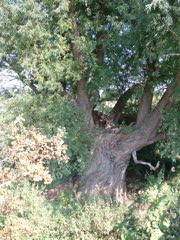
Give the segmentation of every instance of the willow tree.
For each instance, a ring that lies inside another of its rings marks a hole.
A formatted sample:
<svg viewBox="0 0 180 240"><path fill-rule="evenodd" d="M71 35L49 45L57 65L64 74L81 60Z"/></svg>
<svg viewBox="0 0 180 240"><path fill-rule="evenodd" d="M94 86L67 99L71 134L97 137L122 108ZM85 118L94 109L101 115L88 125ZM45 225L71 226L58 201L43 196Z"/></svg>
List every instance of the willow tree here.
<svg viewBox="0 0 180 240"><path fill-rule="evenodd" d="M151 1L134 0L124 1L114 0L110 1L78 0L2 0L1 4L0 23L1 33L0 37L1 53L1 67L15 71L22 82L30 87L35 94L57 94L66 96L76 105L82 113L86 126L82 131L89 131L95 137L95 143L92 148L90 160L87 167L79 178L77 191L87 194L102 194L112 198L116 201L120 201L126 190L125 181L126 170L132 156L136 163L148 164L152 170L159 166L154 167L149 163L139 162L135 153L142 148L165 138L166 133L161 130L163 115L167 108L172 107L175 101L173 94L180 84L180 73L178 69L177 41L180 39L177 33L178 19L178 1ZM137 91L139 96L137 111L134 121L125 129L121 127L121 123L127 120L126 107L128 102L132 101ZM107 117L97 111L95 107L107 100L115 103ZM154 94L158 94L158 98L153 98Z"/></svg>

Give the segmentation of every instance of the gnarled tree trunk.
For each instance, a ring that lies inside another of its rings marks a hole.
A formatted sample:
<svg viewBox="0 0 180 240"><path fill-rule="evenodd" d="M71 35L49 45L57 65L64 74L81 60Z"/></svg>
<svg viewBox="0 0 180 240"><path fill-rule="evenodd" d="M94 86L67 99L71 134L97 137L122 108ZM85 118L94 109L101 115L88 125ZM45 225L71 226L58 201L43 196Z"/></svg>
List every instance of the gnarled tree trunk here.
<svg viewBox="0 0 180 240"><path fill-rule="evenodd" d="M151 115L147 117L143 124L139 128L134 127L130 133L124 133L123 130L114 129L109 129L99 135L96 140L91 160L89 164L81 177L78 191L84 193L88 195L103 195L112 198L116 202L120 202L126 194L126 184L125 182L126 170L129 164L130 159L133 152L138 150L161 139L165 135L156 133L161 123L161 113L155 109L151 114Z"/></svg>
<svg viewBox="0 0 180 240"><path fill-rule="evenodd" d="M115 128L117 129L106 129L102 132L96 137L95 145L92 151L91 160L89 164L78 181L78 186L77 193L82 193L86 195L103 195L111 198L116 202L121 202L126 192L126 185L125 180L126 170L129 164L130 158L133 153L141 149L146 146L154 143L164 138L166 134L158 132L162 122L162 111L167 105L175 87L180 86L180 72L178 72L175 77L175 81L168 86L167 89L158 103L156 108L150 112L147 111L146 110L144 116L140 110L141 116L141 121L137 124L134 125L129 133L125 133L122 129ZM147 107L147 102L141 101L149 110L150 100ZM141 161L135 161L138 163L146 164ZM140 108L143 109L144 105Z"/></svg>
<svg viewBox="0 0 180 240"><path fill-rule="evenodd" d="M176 79L175 83L170 85L169 86L159 102L157 106L154 110L149 113L147 111L144 117L141 113L141 120L140 124L136 124L132 129L131 133L124 133L123 130L116 130L110 129L101 134L97 137L96 146L94 149L90 163L81 178L78 191L84 193L88 195L99 195L101 194L112 198L116 202L120 202L123 198L126 192L126 187L125 180L126 170L129 164L130 158L132 153L141 149L145 146L152 144L164 138L166 134L158 132L162 122L162 111L168 102L169 97L171 96L174 88L174 84L179 83L179 76L176 75ZM147 102L143 101L146 106Z"/></svg>
<svg viewBox="0 0 180 240"><path fill-rule="evenodd" d="M111 133L107 132L101 134L97 137L95 145L90 163L84 173L80 180L78 191L88 195L101 195L105 196L110 197L116 201L122 200L122 196L126 193L126 187L125 178L126 170L129 164L130 158L130 151L124 150L128 147L124 145L124 141L126 137L123 133ZM123 149L123 145L126 147Z"/></svg>

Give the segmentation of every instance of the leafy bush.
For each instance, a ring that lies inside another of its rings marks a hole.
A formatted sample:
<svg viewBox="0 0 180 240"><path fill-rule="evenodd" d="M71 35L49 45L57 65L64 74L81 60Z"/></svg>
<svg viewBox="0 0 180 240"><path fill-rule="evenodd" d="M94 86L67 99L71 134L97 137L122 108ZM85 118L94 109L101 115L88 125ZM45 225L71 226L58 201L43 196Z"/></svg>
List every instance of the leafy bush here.
<svg viewBox="0 0 180 240"><path fill-rule="evenodd" d="M169 181L164 181L162 172L158 177L148 176L148 184L146 183L143 191L139 192L136 200L128 207L123 205L119 206L113 204L102 199L89 199L84 202L80 202L76 200L71 192L64 191L60 193L59 198L55 201L48 202L44 197L41 190L27 182L17 184L5 185L0 186L0 239L25 240L57 240L82 239L87 240L106 239L114 240L118 239L122 240L126 239L128 240L133 239L137 240L148 239L156 240L171 239L178 239L179 233L179 219L178 196L178 191L177 186L179 182L177 176Z"/></svg>
<svg viewBox="0 0 180 240"><path fill-rule="evenodd" d="M52 136L58 133L59 129L65 129L66 133L64 136L64 140L68 147L67 152L69 158L69 162L71 166L71 174L80 174L84 168L87 162L92 139L81 117L82 113L80 113L73 103L73 101L70 101L66 98L59 95L54 94L53 96L34 95L25 91L24 93L18 94L10 98L2 99L2 108L0 113L0 117L1 123L9 124L13 121L19 116L21 116L25 119L24 124L27 127L35 126L39 131L48 136ZM53 174L57 181L61 180L62 176L57 174ZM55 168L51 165L52 171ZM67 176L69 173L67 171Z"/></svg>
<svg viewBox="0 0 180 240"><path fill-rule="evenodd" d="M61 171L61 175L63 175L63 168L65 172L68 167L68 163L69 159L66 153L67 147L63 140L64 131L62 130L58 132L58 134L53 136L49 138L38 131L34 126L29 129L25 128L23 124L24 119L18 118L13 122L11 124L2 126L2 131L6 137L7 145L4 146L2 150L2 161L3 163L0 169L0 178L1 182L22 182L23 180L27 180L36 182L40 182L44 181L45 184L50 184L53 180L48 167L49 162L53 161L57 163Z"/></svg>
<svg viewBox="0 0 180 240"><path fill-rule="evenodd" d="M53 226L52 215L53 209L51 205L44 199L40 190L34 187L27 182L16 185L17 184L13 184L7 187L1 185L0 190L0 239L4 240L8 239L17 240L33 240L54 239L50 236L53 235Z"/></svg>
<svg viewBox="0 0 180 240"><path fill-rule="evenodd" d="M180 108L179 109L180 103L180 90L179 86L176 90L175 95L173 99L173 108L168 108L165 113L164 116L163 128L167 133L167 138L166 142L161 142L163 143L158 144L159 150L160 148L160 153L162 157L166 157L168 156L174 162L179 161L180 159L180 154L179 156L180 148L180 143L179 145L180 139L180 127L179 129L180 116L179 112Z"/></svg>
<svg viewBox="0 0 180 240"><path fill-rule="evenodd" d="M105 239L116 239L111 232L115 223L122 215L123 207L113 206L109 203L105 203L102 199L94 200L90 200L83 204L75 200L71 195L66 192L61 194L58 202L49 203L43 196L41 190L31 185L27 182L21 184L8 186L0 188L0 195L2 195L0 202L0 239L4 240L8 239L17 240L54 240L61 239L59 240L80 239L88 240Z"/></svg>
<svg viewBox="0 0 180 240"><path fill-rule="evenodd" d="M135 239L139 240L144 239L150 240L169 239L177 239L178 235L179 224L178 220L179 218L178 197L178 187L177 189L178 182L177 177L169 182L164 181L163 175L161 171L157 178L152 175L147 177L148 183L143 191L140 191L138 196L135 202L130 206L128 211L124 214L124 220L118 224L114 227L114 232L117 232L120 239L124 240Z"/></svg>
<svg viewBox="0 0 180 240"><path fill-rule="evenodd" d="M66 239L64 240L73 239L95 240L98 239L116 239L116 236L113 235L112 232L114 224L120 219L122 220L122 214L124 211L124 206L116 206L104 201L103 199L89 199L83 204L74 200L72 197L67 198L67 195L60 195L59 202L59 206L56 212L56 220L59 219L59 239ZM61 214L63 213L65 217L64 222L61 221Z"/></svg>

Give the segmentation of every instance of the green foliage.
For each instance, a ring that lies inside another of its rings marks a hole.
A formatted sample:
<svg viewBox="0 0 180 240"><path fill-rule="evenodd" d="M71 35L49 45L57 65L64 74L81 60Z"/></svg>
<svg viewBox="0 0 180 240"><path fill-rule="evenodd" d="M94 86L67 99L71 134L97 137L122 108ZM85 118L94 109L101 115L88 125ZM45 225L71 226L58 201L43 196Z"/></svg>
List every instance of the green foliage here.
<svg viewBox="0 0 180 240"><path fill-rule="evenodd" d="M0 194L0 235L1 239L26 240L60 239L64 240L75 239L93 240L100 239L109 239L113 240L120 239L133 239L137 240L146 239L158 240L162 239L178 239L179 233L179 219L178 190L179 180L178 176L171 178L167 181L164 180L163 171L156 177L149 175L147 178L147 182L144 186L144 190L140 191L134 201L128 206L121 205L121 206L114 205L102 199L91 199L81 202L75 199L72 193L67 191L62 191L56 201L48 202L42 194L42 190L26 182L8 186L1 183Z"/></svg>
<svg viewBox="0 0 180 240"><path fill-rule="evenodd" d="M179 110L180 96L180 89L178 88L175 93L173 100L173 108L168 108L165 113L165 120L163 124L163 127L164 129L167 133L167 139L166 141L161 143L159 146L161 156L165 157L167 156L173 160L175 162L180 159L180 156L178 155L180 152L180 130L179 126L180 118Z"/></svg>
<svg viewBox="0 0 180 240"><path fill-rule="evenodd" d="M56 212L56 220L60 216L62 211L65 217L65 221L60 225L59 231L59 235L60 239L89 239L95 240L96 239L115 239L112 234L111 237L111 232L115 223L120 217L123 211L123 207L114 206L109 203L105 203L103 199L94 199L89 200L83 204L78 203L74 204L74 199L70 201L67 201L67 196L63 196L66 198L62 200L62 194L59 199L60 202L61 210L58 209ZM65 205L61 205L63 200ZM59 223L61 221L59 218Z"/></svg>
<svg viewBox="0 0 180 240"><path fill-rule="evenodd" d="M153 77L153 85L168 81L173 75L177 62L172 57L178 51L177 46L177 34L178 24L175 22L178 16L177 5L177 1L153 1L150 5L148 1L136 0L126 2L114 0L110 2L106 1L105 3L93 1L73 1L74 13L77 18L78 28L80 33L78 37L74 39L72 28L72 20L69 16L68 1L64 0L59 3L55 0L34 1L36 0L14 1L2 0L0 7L0 28L1 34L0 41L1 53L0 57L1 61L1 66L15 71L23 82L31 87L33 83L39 91L49 91L62 90L61 82L66 82L72 94L74 90L74 83L81 78L82 70L78 62L73 58L71 42L75 42L83 57L83 71L89 74L88 91L92 95L101 89L106 90L113 86L113 89L123 90L130 86L132 83L144 81L147 76ZM96 57L95 51L96 45L103 43L103 47L106 58L103 63L99 63ZM147 65L153 62L156 64L156 70L152 73L147 70Z"/></svg>
<svg viewBox="0 0 180 240"><path fill-rule="evenodd" d="M25 182L22 184L14 184L8 187L6 187L1 184L0 193L0 238L3 239L24 240L29 239L54 239L51 236L53 232L52 217L53 208L51 206L44 198L41 191L35 187L31 186L29 183Z"/></svg>
<svg viewBox="0 0 180 240"><path fill-rule="evenodd" d="M75 68L69 50L70 45L67 44L67 38L62 36L64 32L70 30L70 22L67 17L67 2L62 0L60 6L56 8L56 1L36 1L32 0L20 1L15 1L17 2L3 0L0 7L1 16L0 27L2 34L0 40L0 44L2 48L1 55L2 62L3 64L8 62L10 68L17 72L21 80L26 84L30 85L30 81L35 78L38 85L39 90L49 88L50 91L59 88L61 80L71 78L75 81L78 75L73 69ZM6 43L8 38L8 44ZM9 58L6 58L7 54ZM61 62L61 64L57 63Z"/></svg>
<svg viewBox="0 0 180 240"><path fill-rule="evenodd" d="M92 140L83 120L82 113L76 108L74 103L77 93L76 82L87 75L87 91L97 107L107 113L109 109L105 105L103 99L114 100L135 83L142 83L140 87L128 103L125 110L129 113L137 111L137 104L143 92L143 88L148 78L153 88L157 87L159 95L159 88L170 82L174 75L178 65L176 59L178 55L178 1L156 0L151 2L142 0L114 0L110 1L80 0L73 1L73 12L78 28L77 38L74 37L72 22L69 12L69 1L45 0L1 0L0 7L0 68L13 70L22 82L30 87L37 95L25 92L4 100L1 104L0 123L10 123L21 115L25 120L25 125L28 130L33 125L49 138L58 133L58 129L65 129L64 141L68 146L69 170L65 169L62 177L66 177L70 174L81 174L87 161ZM178 230L178 215L176 183L165 182L160 174L158 178L150 177L148 186L140 193L137 201L130 206L128 211L123 210L122 206L118 207L100 200L95 200L82 204L76 200L68 193L62 193L56 203L49 203L41 196L41 192L28 183L21 183L16 186L12 184L5 186L1 180L0 217L0 238L20 240L27 239L55 239L130 239L176 239ZM170 140L161 146L163 156L165 155L175 160L179 151L178 104L175 99L174 109L167 111L164 129L168 130L168 136ZM62 180L61 168L56 161L48 165L56 183ZM73 57L72 45L75 44L82 55L83 65ZM102 46L103 50L103 62L97 58L97 46ZM8 143L0 135L0 150ZM132 131L131 127L125 127L124 132L128 133ZM62 97L65 89L70 98Z"/></svg>
<svg viewBox="0 0 180 240"><path fill-rule="evenodd" d="M129 126L125 126L124 128L123 126L122 132L127 134L133 132L133 128Z"/></svg>
<svg viewBox="0 0 180 240"><path fill-rule="evenodd" d="M51 203L46 200L42 194L41 190L33 186L26 182L14 185L4 186L1 183L0 195L1 193L0 204L0 235L1 239L6 239L10 238L15 240L28 239L33 239L37 240L50 239L54 240L57 239L93 239L91 240L100 239L109 239L110 233L115 223L119 218L123 211L123 207L114 206L109 203L105 203L102 199L90 200L83 204L74 199L71 193L65 192L61 193L58 200Z"/></svg>
<svg viewBox="0 0 180 240"><path fill-rule="evenodd" d="M179 217L179 208L178 204L179 198L178 189L179 181L176 177L169 181L168 182L164 181L164 175L162 171L157 178L150 174L147 178L147 183L144 189L140 191L136 200L133 204L129 206L129 210L124 214L124 220L115 227L114 231L119 233L120 239L138 239L136 240L145 239L150 239L155 240L162 239L177 239L178 235L179 235L178 231L179 225L178 221Z"/></svg>
<svg viewBox="0 0 180 240"><path fill-rule="evenodd" d="M34 126L38 129L44 134L50 137L58 133L58 131L64 128L66 133L63 138L68 147L67 153L69 157L70 170L64 167L64 172L63 176L59 165L56 161L49 162L49 166L51 171L53 175L54 180L59 181L66 176L66 177L70 174L80 174L84 168L87 162L88 158L89 150L92 143L92 140L90 135L84 124L82 115L75 106L64 97L60 97L59 95L46 96L40 95L35 96L29 93L25 92L26 93L15 95L14 97L5 99L2 103L2 110L0 114L1 123L10 123L15 120L17 116L21 116L25 119L24 123L27 128ZM82 131L83 128L86 131Z"/></svg>

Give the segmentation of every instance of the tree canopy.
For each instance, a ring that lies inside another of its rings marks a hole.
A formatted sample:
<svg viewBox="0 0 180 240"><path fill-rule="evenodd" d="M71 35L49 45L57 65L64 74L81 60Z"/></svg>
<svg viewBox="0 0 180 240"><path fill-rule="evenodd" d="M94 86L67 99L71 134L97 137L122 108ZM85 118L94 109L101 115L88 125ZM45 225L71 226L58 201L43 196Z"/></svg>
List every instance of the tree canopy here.
<svg viewBox="0 0 180 240"><path fill-rule="evenodd" d="M85 73L87 80L87 85L88 93L94 97L95 102L99 100L99 91L101 90L121 93L131 86L135 83L144 83L148 77L152 78L151 83L153 87L163 83L167 83L174 76L177 66L178 46L177 41L179 38L177 33L178 23L178 1L143 1L139 0L123 1L87 1L83 0L73 1L37 1L33 0L19 1L14 1L2 0L1 5L1 66L15 71L23 82L28 85L35 91L60 91L63 89L70 93L76 94L75 84ZM75 44L77 49L81 55L82 58L73 56L73 44Z"/></svg>

